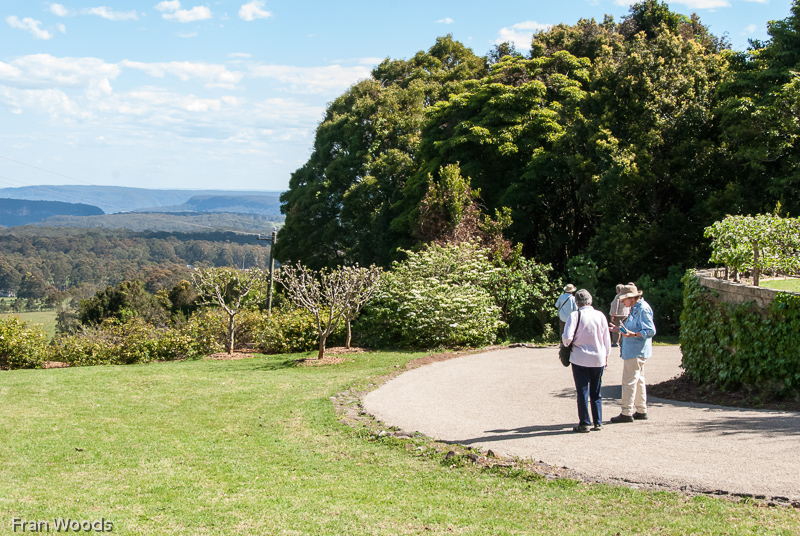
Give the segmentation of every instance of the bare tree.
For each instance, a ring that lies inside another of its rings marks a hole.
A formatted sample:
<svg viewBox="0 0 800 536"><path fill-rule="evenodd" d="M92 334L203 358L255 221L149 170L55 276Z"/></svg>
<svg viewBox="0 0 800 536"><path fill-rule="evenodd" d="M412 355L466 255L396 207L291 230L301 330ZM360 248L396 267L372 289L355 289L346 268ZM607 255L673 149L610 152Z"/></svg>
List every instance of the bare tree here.
<svg viewBox="0 0 800 536"><path fill-rule="evenodd" d="M261 297L265 275L263 271L255 268L245 270L223 267L196 270L192 275L192 281L203 303L217 303L228 315L228 334L227 349L229 354L233 354L235 317L246 305L258 301Z"/></svg>
<svg viewBox="0 0 800 536"><path fill-rule="evenodd" d="M343 317L346 323L347 334L345 347L349 349L351 344L351 323L357 316L366 303L370 300L377 290L382 271L380 267L372 266L368 268L361 268L357 264L354 266L340 268L346 280L346 285L349 295L346 301Z"/></svg>
<svg viewBox="0 0 800 536"><path fill-rule="evenodd" d="M299 263L295 266L287 265L282 267L278 280L286 290L288 296L296 305L305 309L312 313L316 319L319 338L319 346L318 359L323 358L327 339L343 318L348 324L348 348L350 340L350 323L373 294L377 282L380 276L380 268L343 267L332 271L323 269L319 272L309 269Z"/></svg>

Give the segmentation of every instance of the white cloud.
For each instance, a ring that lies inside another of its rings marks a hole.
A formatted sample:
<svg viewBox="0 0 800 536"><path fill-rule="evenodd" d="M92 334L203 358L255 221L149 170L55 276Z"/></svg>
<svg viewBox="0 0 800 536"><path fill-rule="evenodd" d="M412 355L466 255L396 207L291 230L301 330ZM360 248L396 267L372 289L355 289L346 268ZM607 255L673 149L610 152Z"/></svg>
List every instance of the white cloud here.
<svg viewBox="0 0 800 536"><path fill-rule="evenodd" d="M0 62L0 85L15 87L25 89L36 89L54 87L61 89L71 88L76 89L83 89L88 95L108 94L112 92L110 81L117 77L121 71L117 65L107 63L100 59L94 58L82 58L56 57L46 54L37 54L18 58L9 63Z"/></svg>
<svg viewBox="0 0 800 536"><path fill-rule="evenodd" d="M759 28L756 24L750 24L744 28L743 35L751 35L757 32Z"/></svg>
<svg viewBox="0 0 800 536"><path fill-rule="evenodd" d="M65 25L61 23L59 23L56 25L59 31L63 34L65 34L67 30Z"/></svg>
<svg viewBox="0 0 800 536"><path fill-rule="evenodd" d="M72 13L66 7L61 4L56 3L52 3L49 7L49 11L53 14L60 17L67 17Z"/></svg>
<svg viewBox="0 0 800 536"><path fill-rule="evenodd" d="M519 49L530 49L532 39L534 31L541 31L549 29L553 25L539 23L535 21L525 21L513 25L509 28L505 27L498 32L499 36L495 41L495 44L500 44L505 42L509 42Z"/></svg>
<svg viewBox="0 0 800 536"><path fill-rule="evenodd" d="M162 17L167 20L176 21L182 23L186 23L210 19L213 15L209 8L205 6L196 6L189 10L179 10L171 14L164 13Z"/></svg>
<svg viewBox="0 0 800 536"><path fill-rule="evenodd" d="M182 38L192 38L198 36L198 33L196 32L190 32L186 33L178 33L177 35Z"/></svg>
<svg viewBox="0 0 800 536"><path fill-rule="evenodd" d="M205 6L196 6L188 10L184 9L180 9L181 5L179 0L166 0L156 4L155 9L162 12L162 17L167 20L172 21L176 21L182 23L186 23L210 19L213 15L209 8Z"/></svg>
<svg viewBox="0 0 800 536"><path fill-rule="evenodd" d="M359 80L369 77L371 70L364 66L348 67L343 67L339 65L334 65L322 67L304 67L273 65L260 65L252 68L250 74L254 78L271 78L285 85L284 89L304 93L324 93L344 90Z"/></svg>
<svg viewBox="0 0 800 536"><path fill-rule="evenodd" d="M113 11L103 5L98 7L88 8L82 11L86 14L96 15L109 20L114 21L139 20L136 11L118 12Z"/></svg>
<svg viewBox="0 0 800 536"><path fill-rule="evenodd" d="M6 18L6 22L13 28L20 29L31 33L35 39L49 40L54 36L48 31L40 29L41 21L30 18L26 18L20 19L16 16L10 16Z"/></svg>
<svg viewBox="0 0 800 536"><path fill-rule="evenodd" d="M245 59L252 58L252 54L248 53L229 53L228 56L232 58L243 58Z"/></svg>
<svg viewBox="0 0 800 536"><path fill-rule="evenodd" d="M672 0L677 4L681 4L690 9L714 9L726 7L730 7L731 3L727 0Z"/></svg>
<svg viewBox="0 0 800 536"><path fill-rule="evenodd" d="M180 7L180 0L165 0L158 3L155 7L156 10L164 12L165 11L177 11Z"/></svg>
<svg viewBox="0 0 800 536"><path fill-rule="evenodd" d="M436 21L436 23L445 24L450 24L454 23L454 20L452 18L448 17L441 19Z"/></svg>
<svg viewBox="0 0 800 536"><path fill-rule="evenodd" d="M272 13L263 9L265 2L260 0L254 0L250 2L242 5L238 13L240 18L246 21L252 21L256 19L266 19L272 17Z"/></svg>
<svg viewBox="0 0 800 536"><path fill-rule="evenodd" d="M21 89L0 86L0 103L15 114L21 114L26 111L32 111L46 114L53 118L68 118L87 119L91 117L90 113L82 109L62 91L57 89L45 89L41 90Z"/></svg>
<svg viewBox="0 0 800 536"><path fill-rule="evenodd" d="M157 63L147 63L124 60L118 65L126 68L137 69L152 77L163 78L169 73L183 81L197 79L206 81L206 87L226 87L231 88L243 79L244 73L229 70L223 65L201 63L181 62Z"/></svg>

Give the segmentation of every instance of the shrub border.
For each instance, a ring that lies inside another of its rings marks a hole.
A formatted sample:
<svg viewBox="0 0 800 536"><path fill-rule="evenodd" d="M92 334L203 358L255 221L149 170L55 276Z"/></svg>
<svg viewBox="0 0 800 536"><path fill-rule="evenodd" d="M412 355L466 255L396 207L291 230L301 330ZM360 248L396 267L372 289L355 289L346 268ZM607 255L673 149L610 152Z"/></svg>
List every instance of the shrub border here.
<svg viewBox="0 0 800 536"><path fill-rule="evenodd" d="M727 390L745 386L758 389L770 395L785 396L800 393L800 294L761 289L772 295L772 300L766 299L767 293L759 293L758 302L754 291L747 289L744 294L738 289L747 285L736 285L733 297L725 296L728 289L719 285L734 285L714 279L712 289L705 274L690 270L684 276L684 308L681 318L680 346L683 355L682 366L688 376L697 382ZM742 295L753 298L744 301Z"/></svg>

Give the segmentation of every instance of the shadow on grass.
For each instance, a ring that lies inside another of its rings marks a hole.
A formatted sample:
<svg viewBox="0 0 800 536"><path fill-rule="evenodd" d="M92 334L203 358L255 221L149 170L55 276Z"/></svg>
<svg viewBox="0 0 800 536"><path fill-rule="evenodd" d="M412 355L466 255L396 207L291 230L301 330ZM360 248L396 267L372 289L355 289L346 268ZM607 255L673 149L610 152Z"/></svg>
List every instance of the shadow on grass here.
<svg viewBox="0 0 800 536"><path fill-rule="evenodd" d="M269 371L286 369L298 366L303 359L301 358L280 358L276 359L268 359L264 361L255 363L254 370Z"/></svg>

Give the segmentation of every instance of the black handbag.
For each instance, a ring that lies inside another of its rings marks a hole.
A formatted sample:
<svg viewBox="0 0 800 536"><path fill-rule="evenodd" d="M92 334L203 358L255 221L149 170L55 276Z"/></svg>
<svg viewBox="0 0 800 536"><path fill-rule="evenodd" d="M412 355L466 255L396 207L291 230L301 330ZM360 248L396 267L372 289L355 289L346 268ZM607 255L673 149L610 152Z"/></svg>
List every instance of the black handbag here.
<svg viewBox="0 0 800 536"><path fill-rule="evenodd" d="M575 331L573 335L573 339L569 346L564 347L563 342L559 349L559 357L561 362L564 367L569 367L571 354L574 343L574 339L577 334L578 329L580 324L580 310L578 316L578 321L576 325Z"/></svg>

